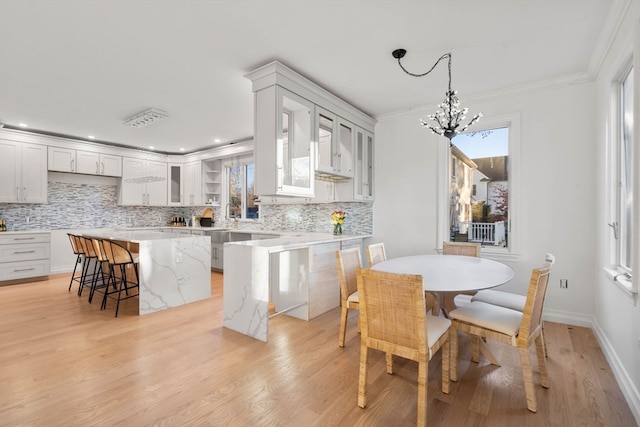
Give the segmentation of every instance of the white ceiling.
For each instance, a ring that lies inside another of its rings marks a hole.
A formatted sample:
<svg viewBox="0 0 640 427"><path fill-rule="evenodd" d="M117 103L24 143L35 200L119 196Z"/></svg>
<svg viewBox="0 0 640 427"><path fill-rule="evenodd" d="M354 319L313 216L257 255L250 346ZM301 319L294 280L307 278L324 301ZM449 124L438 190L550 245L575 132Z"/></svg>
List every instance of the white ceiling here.
<svg viewBox="0 0 640 427"><path fill-rule="evenodd" d="M446 63L442 63L429 76L417 79L402 73L390 52L400 46L408 51L403 64L413 72L425 72L444 52L453 52L453 88L458 90L463 105L468 97L490 93L503 88L576 76L594 77L612 31L625 7L617 0L473 0L421 1L203 0L164 1L64 0L51 1L0 0L0 122L10 128L26 122L30 129L84 139L93 134L98 141L174 153L188 152L250 138L253 131L253 98L250 81L243 75L275 58L373 117L441 101L447 85ZM122 125L126 118L151 107L166 111L170 117L141 130Z"/></svg>

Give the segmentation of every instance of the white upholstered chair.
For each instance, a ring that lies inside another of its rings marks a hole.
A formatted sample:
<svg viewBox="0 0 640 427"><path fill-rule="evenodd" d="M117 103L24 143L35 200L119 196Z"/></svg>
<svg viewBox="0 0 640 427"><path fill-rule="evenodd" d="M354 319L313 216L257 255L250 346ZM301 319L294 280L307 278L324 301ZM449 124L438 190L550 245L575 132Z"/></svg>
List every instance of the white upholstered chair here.
<svg viewBox="0 0 640 427"><path fill-rule="evenodd" d="M451 381L457 381L457 375L458 331L463 331L474 337L501 342L518 348L520 356L528 409L535 413L537 409L537 405L530 358L529 347L535 343L539 368L541 385L546 388L550 387L546 367L543 330L542 325L542 314L551 266L545 266L532 271L523 312L479 301L474 301L449 313L452 322L451 345ZM478 347L479 343L476 338L473 342L473 354L472 358L475 363L479 360Z"/></svg>

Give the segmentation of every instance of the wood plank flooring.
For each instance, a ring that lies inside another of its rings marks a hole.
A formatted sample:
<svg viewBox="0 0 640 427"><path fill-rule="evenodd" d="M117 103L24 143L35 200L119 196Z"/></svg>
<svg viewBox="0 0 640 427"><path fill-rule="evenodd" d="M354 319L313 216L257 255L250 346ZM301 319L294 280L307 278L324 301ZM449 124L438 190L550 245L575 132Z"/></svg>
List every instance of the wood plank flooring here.
<svg viewBox="0 0 640 427"><path fill-rule="evenodd" d="M417 363L395 358L395 375L386 375L383 353L371 353L367 409L357 407L359 348L356 311L350 315L345 348L338 348L339 308L308 322L281 316L270 321L269 343L263 343L222 327L222 274L212 273L212 299L149 315L137 316L137 299L126 300L121 307L118 319L114 317L115 304L110 301L106 311L100 311L99 301L88 304L86 291L82 297L67 291L69 274L52 276L46 281L0 287L0 426L406 426L416 423ZM482 358L479 364L470 362L470 346L467 337L460 336L459 379L448 396L440 392L440 354L430 362L428 390L428 426L637 426L592 332L588 329L546 322L550 382L550 389L540 388L536 365L535 377L538 413L528 412L517 350L497 343L488 344L504 366L491 366Z"/></svg>

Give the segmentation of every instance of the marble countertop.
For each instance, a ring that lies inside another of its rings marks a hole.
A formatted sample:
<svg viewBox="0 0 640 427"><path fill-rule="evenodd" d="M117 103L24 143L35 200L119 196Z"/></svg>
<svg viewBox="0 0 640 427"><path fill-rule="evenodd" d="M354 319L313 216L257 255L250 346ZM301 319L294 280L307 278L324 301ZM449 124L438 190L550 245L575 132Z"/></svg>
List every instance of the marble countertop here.
<svg viewBox="0 0 640 427"><path fill-rule="evenodd" d="M311 245L323 244L356 239L363 239L371 237L371 235L351 235L347 234L337 235L330 233L298 232L290 232L286 231L280 232L271 232L280 236L270 239L250 240L224 243L226 245L236 245L266 248L271 253L280 252L305 248ZM246 232L261 234L267 234L267 232L261 231L251 231L247 230ZM235 232L237 232L241 230L229 230Z"/></svg>
<svg viewBox="0 0 640 427"><path fill-rule="evenodd" d="M86 235L86 236L137 243L145 241L174 239L200 237L187 234L177 234L158 231L154 231L151 229L134 229L130 230L120 229L107 229L103 230L95 230L85 233L80 233Z"/></svg>

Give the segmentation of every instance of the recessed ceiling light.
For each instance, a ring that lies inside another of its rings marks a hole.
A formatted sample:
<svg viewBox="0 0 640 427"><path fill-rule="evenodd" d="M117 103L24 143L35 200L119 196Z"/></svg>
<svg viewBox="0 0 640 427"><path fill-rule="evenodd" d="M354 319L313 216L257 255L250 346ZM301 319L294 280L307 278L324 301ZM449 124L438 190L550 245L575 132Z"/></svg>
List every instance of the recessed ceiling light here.
<svg viewBox="0 0 640 427"><path fill-rule="evenodd" d="M218 138L217 138L215 139L214 140L215 143L219 143L222 141Z"/></svg>
<svg viewBox="0 0 640 427"><path fill-rule="evenodd" d="M29 126L25 123L20 123L19 122L18 126L25 128Z"/></svg>
<svg viewBox="0 0 640 427"><path fill-rule="evenodd" d="M178 149L181 151L185 151L185 149L183 148Z"/></svg>
<svg viewBox="0 0 640 427"><path fill-rule="evenodd" d="M153 146L149 146L149 150L150 149L152 150L156 148Z"/></svg>
<svg viewBox="0 0 640 427"><path fill-rule="evenodd" d="M91 135L88 135L88 138L91 139L95 139L95 136Z"/></svg>

